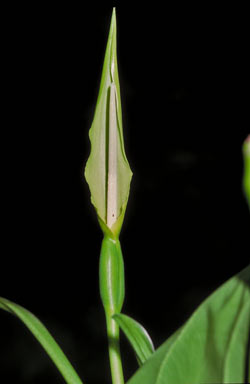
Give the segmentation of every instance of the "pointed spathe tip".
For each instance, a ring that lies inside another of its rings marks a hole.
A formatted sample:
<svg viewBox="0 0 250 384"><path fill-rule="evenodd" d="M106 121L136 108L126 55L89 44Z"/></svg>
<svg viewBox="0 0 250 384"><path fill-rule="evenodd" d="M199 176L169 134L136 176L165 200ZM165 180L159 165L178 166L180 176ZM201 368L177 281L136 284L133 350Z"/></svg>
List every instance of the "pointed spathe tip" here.
<svg viewBox="0 0 250 384"><path fill-rule="evenodd" d="M113 7L112 16L111 21L111 25L114 24L116 24L116 7Z"/></svg>
<svg viewBox="0 0 250 384"><path fill-rule="evenodd" d="M114 58L113 55L116 54L116 27L117 29L116 22L116 9L114 6L113 9L110 26L109 39L110 44L111 42L111 57Z"/></svg>

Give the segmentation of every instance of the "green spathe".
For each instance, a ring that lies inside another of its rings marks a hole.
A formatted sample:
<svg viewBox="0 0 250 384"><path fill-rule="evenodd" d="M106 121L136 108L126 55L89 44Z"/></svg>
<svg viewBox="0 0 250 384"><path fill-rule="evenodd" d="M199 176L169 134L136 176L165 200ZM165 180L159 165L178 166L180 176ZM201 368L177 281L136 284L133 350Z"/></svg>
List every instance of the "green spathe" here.
<svg viewBox="0 0 250 384"><path fill-rule="evenodd" d="M122 115L116 51L116 17L114 8L113 12L105 56L99 92L93 121L89 133L91 144L91 151L85 169L85 177L89 186L91 194L91 200L97 212L102 229L106 226L114 233L119 234L121 227L127 203L132 173L127 160L124 148L122 122Z"/></svg>

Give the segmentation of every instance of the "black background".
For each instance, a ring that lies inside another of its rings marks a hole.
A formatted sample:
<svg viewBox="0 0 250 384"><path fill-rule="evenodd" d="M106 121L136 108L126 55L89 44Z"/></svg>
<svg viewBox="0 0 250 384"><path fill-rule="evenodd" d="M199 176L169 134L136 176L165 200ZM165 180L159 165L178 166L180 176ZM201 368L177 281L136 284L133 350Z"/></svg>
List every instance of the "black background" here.
<svg viewBox="0 0 250 384"><path fill-rule="evenodd" d="M118 40L118 56L126 153L134 174L126 216L121 236L126 272L126 298L123 311L142 323L149 331L157 347L179 326L183 323L202 300L222 283L249 263L249 212L242 193L242 144L249 131L249 86L245 10L190 9L144 6L140 9L117 6ZM9 9L2 13L5 23L2 48L2 178L2 226L0 294L30 309L44 322L58 341L86 383L109 383L109 372L104 317L98 290L98 260L102 236L89 197L89 191L83 176L83 169L90 151L88 133L93 116L112 10L110 6L89 8L40 6L24 8ZM0 369L2 382L29 383L64 383L41 348L20 322L6 313L0 312ZM122 343L126 379L136 368L136 362L123 336Z"/></svg>

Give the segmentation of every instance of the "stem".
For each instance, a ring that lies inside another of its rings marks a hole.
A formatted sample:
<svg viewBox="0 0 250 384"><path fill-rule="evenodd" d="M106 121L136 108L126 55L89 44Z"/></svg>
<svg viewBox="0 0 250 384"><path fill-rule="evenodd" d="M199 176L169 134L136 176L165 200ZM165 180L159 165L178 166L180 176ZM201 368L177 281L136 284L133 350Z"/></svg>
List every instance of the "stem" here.
<svg viewBox="0 0 250 384"><path fill-rule="evenodd" d="M122 365L120 352L119 337L119 327L117 323L108 315L106 315L107 329L108 340L109 352L110 366L111 370L112 382L114 384L124 384L124 381Z"/></svg>
<svg viewBox="0 0 250 384"><path fill-rule="evenodd" d="M115 239L105 235L102 243L99 269L100 289L100 293L105 312L106 318L110 365L113 384L124 384L123 372L120 353L119 340L119 325L112 319L112 315L120 313L123 305L125 291L124 276L124 267L122 253L119 240L118 238Z"/></svg>

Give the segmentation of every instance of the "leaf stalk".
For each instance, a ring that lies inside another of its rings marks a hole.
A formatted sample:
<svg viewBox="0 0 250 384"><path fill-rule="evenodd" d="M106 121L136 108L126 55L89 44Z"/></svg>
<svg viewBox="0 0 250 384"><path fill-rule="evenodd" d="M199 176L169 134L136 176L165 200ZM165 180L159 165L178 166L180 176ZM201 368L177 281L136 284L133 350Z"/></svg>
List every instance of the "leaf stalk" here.
<svg viewBox="0 0 250 384"><path fill-rule="evenodd" d="M122 364L120 351L119 334L119 325L113 320L111 315L107 314L106 317L108 340L109 355L112 381L113 384L124 384L124 380Z"/></svg>
<svg viewBox="0 0 250 384"><path fill-rule="evenodd" d="M100 293L105 312L107 328L108 344L112 381L113 384L123 384L124 382L119 343L119 326L112 317L116 313L120 313L123 305L125 292L124 273L124 266L122 253L120 243L118 238L115 239L105 235L102 243L99 269Z"/></svg>

